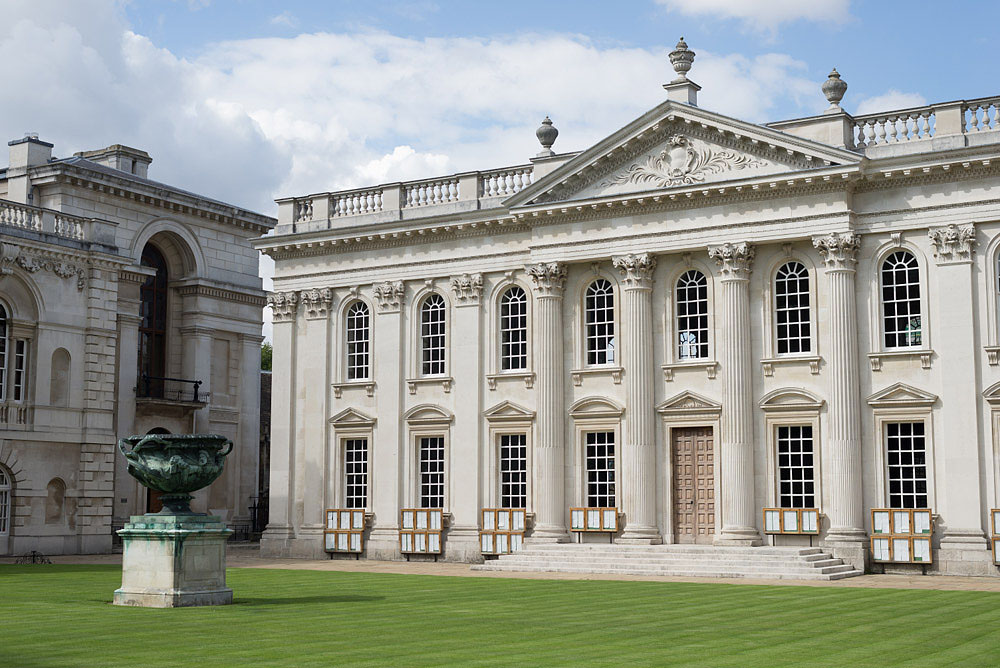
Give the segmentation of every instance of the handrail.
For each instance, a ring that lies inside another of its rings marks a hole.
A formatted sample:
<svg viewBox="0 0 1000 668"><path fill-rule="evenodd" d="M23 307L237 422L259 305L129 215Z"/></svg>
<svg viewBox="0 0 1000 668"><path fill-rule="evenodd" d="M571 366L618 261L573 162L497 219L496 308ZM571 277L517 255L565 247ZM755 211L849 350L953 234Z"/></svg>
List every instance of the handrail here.
<svg viewBox="0 0 1000 668"><path fill-rule="evenodd" d="M200 397L199 388L203 381L197 380L153 376L143 373L141 379L144 386L145 392L138 395L142 398L164 398L164 387L153 388L152 381L173 382L192 385L191 396L190 401L198 403L204 403ZM185 400L181 398L182 392L177 392L177 400ZM159 390L154 392L155 389Z"/></svg>

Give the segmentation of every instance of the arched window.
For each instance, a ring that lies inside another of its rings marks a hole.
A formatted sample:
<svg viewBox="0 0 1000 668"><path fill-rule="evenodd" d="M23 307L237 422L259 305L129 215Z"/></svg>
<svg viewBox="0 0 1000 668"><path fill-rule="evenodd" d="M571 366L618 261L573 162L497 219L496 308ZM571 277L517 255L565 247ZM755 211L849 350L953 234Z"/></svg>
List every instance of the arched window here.
<svg viewBox="0 0 1000 668"><path fill-rule="evenodd" d="M586 351L586 364L591 365L613 364L615 360L614 301L613 287L607 279L598 279L588 286L585 297Z"/></svg>
<svg viewBox="0 0 1000 668"><path fill-rule="evenodd" d="M512 286L503 293L500 300L500 346L501 370L506 371L527 369L527 299L525 291L520 286Z"/></svg>
<svg viewBox="0 0 1000 668"><path fill-rule="evenodd" d="M346 319L346 332L347 380L353 380L368 379L370 374L370 328L369 309L366 303L357 301L348 308Z"/></svg>
<svg viewBox="0 0 1000 668"><path fill-rule="evenodd" d="M9 534L11 509L12 505L11 501L12 491L12 478L8 470L0 465L0 535L5 535Z"/></svg>
<svg viewBox="0 0 1000 668"><path fill-rule="evenodd" d="M140 314L138 364L139 395L162 398L164 388L162 379L165 375L166 365L167 295L168 273L166 261L160 251L148 243L142 252L141 265L155 269L155 275L147 277L140 289Z"/></svg>
<svg viewBox="0 0 1000 668"><path fill-rule="evenodd" d="M910 252L901 250L889 255L882 264L881 271L884 347L891 348L916 347L922 345L922 327L919 280L919 267L916 259Z"/></svg>
<svg viewBox="0 0 1000 668"><path fill-rule="evenodd" d="M677 360L703 359L708 357L708 313L707 280L704 274L697 270L688 270L678 278L675 289L677 344Z"/></svg>
<svg viewBox="0 0 1000 668"><path fill-rule="evenodd" d="M446 331L445 315L446 307L444 298L440 295L435 293L428 296L421 305L420 318L421 375L443 375L446 371L445 365Z"/></svg>
<svg viewBox="0 0 1000 668"><path fill-rule="evenodd" d="M0 302L0 401L5 400L7 384L6 380L8 363L9 331L8 315L4 305Z"/></svg>
<svg viewBox="0 0 1000 668"><path fill-rule="evenodd" d="M804 265L796 261L790 261L781 266L776 273L774 287L777 354L805 353L811 351L811 328L809 275Z"/></svg>

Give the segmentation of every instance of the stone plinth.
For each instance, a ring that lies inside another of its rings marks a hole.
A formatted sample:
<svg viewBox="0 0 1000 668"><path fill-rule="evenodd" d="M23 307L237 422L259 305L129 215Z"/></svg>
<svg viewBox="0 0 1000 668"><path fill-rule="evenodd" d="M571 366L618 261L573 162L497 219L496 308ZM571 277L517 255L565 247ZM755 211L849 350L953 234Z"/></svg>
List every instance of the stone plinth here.
<svg viewBox="0 0 1000 668"><path fill-rule="evenodd" d="M130 521L119 533L123 540L123 586L114 593L113 604L146 607L174 607L231 604L233 591L226 586L226 541L231 532L217 516L199 515L148 515L132 516Z"/></svg>

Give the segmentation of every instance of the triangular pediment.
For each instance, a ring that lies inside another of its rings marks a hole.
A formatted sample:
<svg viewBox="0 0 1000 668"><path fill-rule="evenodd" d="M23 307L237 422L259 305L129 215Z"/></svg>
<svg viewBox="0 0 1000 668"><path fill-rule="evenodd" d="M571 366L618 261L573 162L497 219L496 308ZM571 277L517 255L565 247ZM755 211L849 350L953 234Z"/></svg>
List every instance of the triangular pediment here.
<svg viewBox="0 0 1000 668"><path fill-rule="evenodd" d="M860 162L859 154L780 132L771 128L741 121L695 107L668 101L573 158L504 202L510 208L553 202L583 200L742 180Z"/></svg>
<svg viewBox="0 0 1000 668"><path fill-rule="evenodd" d="M484 412L484 416L491 421L519 421L530 420L535 417L535 412L507 400L505 400L489 409Z"/></svg>
<svg viewBox="0 0 1000 668"><path fill-rule="evenodd" d="M721 404L690 391L686 391L667 399L656 407L657 412L661 414L671 414L695 412L721 412Z"/></svg>
<svg viewBox="0 0 1000 668"><path fill-rule="evenodd" d="M411 424L442 423L448 423L452 421L454 417L452 413L438 406L427 404L423 404L412 407L402 415L406 421Z"/></svg>
<svg viewBox="0 0 1000 668"><path fill-rule="evenodd" d="M768 393L760 401L759 406L766 411L799 410L819 410L824 403L822 399L802 388L781 388Z"/></svg>
<svg viewBox="0 0 1000 668"><path fill-rule="evenodd" d="M370 426L374 425L376 419L352 408L347 408L329 419L330 423L337 427L349 427Z"/></svg>
<svg viewBox="0 0 1000 668"><path fill-rule="evenodd" d="M868 404L874 407L929 407L937 401L937 396L903 383L899 382L869 396L867 400Z"/></svg>
<svg viewBox="0 0 1000 668"><path fill-rule="evenodd" d="M624 414L624 407L610 399L603 397L592 396L583 398L577 401L570 406L569 412L572 417L576 419L620 417Z"/></svg>

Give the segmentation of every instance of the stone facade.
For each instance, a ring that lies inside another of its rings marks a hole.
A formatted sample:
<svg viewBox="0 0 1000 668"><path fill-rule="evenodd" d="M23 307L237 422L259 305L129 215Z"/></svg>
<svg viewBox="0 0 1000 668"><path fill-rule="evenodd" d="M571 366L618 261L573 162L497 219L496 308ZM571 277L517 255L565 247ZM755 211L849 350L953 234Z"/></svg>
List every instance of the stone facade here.
<svg viewBox="0 0 1000 668"><path fill-rule="evenodd" d="M0 355L0 481L0 523L0 555L38 550L47 554L111 551L113 526L148 509L147 491L127 474L124 459L115 451L116 438L157 429L177 433L208 431L224 434L238 444L224 476L199 496L195 506L220 510L231 519L246 518L249 499L256 494L259 399L260 322L264 298L258 273L258 255L248 241L272 228L275 220L147 179L150 158L145 152L118 145L61 159L52 157L52 145L28 136L10 143L10 163L0 174L0 292L6 355ZM150 328L139 312L157 273L142 257L152 247L163 261L163 322ZM160 335L158 377L201 381L196 396L193 382L142 380L139 359L140 338L152 328Z"/></svg>
<svg viewBox="0 0 1000 668"><path fill-rule="evenodd" d="M324 508L360 502L373 514L367 556L399 559L399 509L439 501L420 459L424 435L444 438L443 507L452 516L443 551L446 559L477 561L480 509L507 502L504 479L503 435L516 434L526 443L524 502L534 521L528 540L567 540L571 508L608 500L624 514L618 542L712 542L731 545L808 544L806 536L764 537L761 508L809 504L821 509L820 544L859 567L867 565L871 508L921 504L935 511L933 572L997 575L987 542L989 510L1000 505L1000 318L1000 203L992 196L1000 181L999 97L868 116L851 116L838 105L844 92L838 74L824 88L832 107L822 115L760 126L696 107L698 87L684 76L691 63L679 44L678 71L663 103L585 151L552 155L552 126L538 130L549 144L527 166L280 200L277 233L255 243L276 261L270 519L262 547L270 555L321 556ZM706 435L709 446L695 499L679 483L689 465L678 459L679 443ZM360 439L367 443L366 496L345 469L345 444ZM359 368L354 304L363 304L370 357ZM444 301L443 339L429 307ZM602 438L615 444L603 461L596 444ZM599 488L610 467L617 488Z"/></svg>

